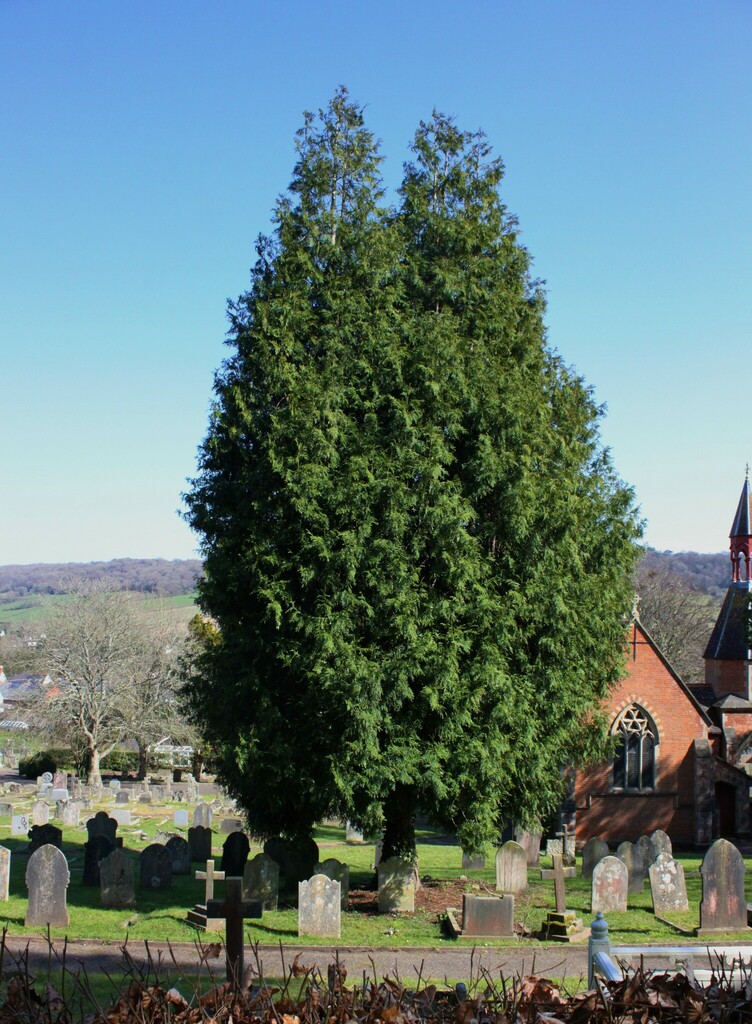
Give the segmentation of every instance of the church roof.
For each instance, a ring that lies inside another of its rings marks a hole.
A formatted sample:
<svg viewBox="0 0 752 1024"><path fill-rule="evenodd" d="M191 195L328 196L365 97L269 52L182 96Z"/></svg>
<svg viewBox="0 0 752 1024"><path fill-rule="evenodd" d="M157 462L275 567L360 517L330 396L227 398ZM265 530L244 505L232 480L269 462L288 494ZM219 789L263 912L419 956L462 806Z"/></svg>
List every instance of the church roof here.
<svg viewBox="0 0 752 1024"><path fill-rule="evenodd" d="M739 537L747 537L752 536L752 495L748 476L745 480L734 519L729 536L730 538Z"/></svg>
<svg viewBox="0 0 752 1024"><path fill-rule="evenodd" d="M734 694L726 694L712 704L713 707L722 709L726 711L745 711L752 712L752 702L744 698Z"/></svg>
<svg viewBox="0 0 752 1024"><path fill-rule="evenodd" d="M703 656L706 659L741 661L749 660L750 655L750 632L749 628L750 602L752 595L750 580L733 582L730 586Z"/></svg>

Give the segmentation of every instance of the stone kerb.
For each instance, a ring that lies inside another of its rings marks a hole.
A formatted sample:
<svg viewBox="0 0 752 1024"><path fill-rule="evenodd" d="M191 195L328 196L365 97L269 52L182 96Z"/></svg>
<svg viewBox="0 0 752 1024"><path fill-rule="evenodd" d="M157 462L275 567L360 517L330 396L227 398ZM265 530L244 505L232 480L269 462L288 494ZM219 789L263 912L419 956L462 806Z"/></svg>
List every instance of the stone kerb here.
<svg viewBox="0 0 752 1024"><path fill-rule="evenodd" d="M510 840L499 849L496 856L496 891L510 894L514 894L527 889L527 855L525 849L514 840Z"/></svg>
<svg viewBox="0 0 752 1024"><path fill-rule="evenodd" d="M298 935L307 935L320 937L339 938L341 933L341 889L339 881L329 878L322 874L316 874L309 880L298 883Z"/></svg>

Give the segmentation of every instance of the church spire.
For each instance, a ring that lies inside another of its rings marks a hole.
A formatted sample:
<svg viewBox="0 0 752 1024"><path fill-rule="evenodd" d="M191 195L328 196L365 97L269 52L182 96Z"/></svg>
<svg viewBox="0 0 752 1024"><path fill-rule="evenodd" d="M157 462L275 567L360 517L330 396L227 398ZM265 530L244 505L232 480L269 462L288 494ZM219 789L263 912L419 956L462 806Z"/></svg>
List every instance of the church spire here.
<svg viewBox="0 0 752 1024"><path fill-rule="evenodd" d="M749 466L747 466L747 472L736 512L730 532L730 556L732 564L732 582L738 582L742 580L749 580L752 573L752 494L750 490L749 473Z"/></svg>

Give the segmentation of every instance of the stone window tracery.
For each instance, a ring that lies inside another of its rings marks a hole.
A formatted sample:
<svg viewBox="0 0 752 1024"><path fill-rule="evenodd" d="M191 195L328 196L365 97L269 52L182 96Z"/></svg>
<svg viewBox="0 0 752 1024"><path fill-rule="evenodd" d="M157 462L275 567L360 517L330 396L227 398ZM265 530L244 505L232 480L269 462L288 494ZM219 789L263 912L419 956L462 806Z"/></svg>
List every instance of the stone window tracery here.
<svg viewBox="0 0 752 1024"><path fill-rule="evenodd" d="M632 704L621 712L612 728L612 733L620 740L614 760L613 769L613 785L615 789L644 791L655 789L656 781L656 747L658 742L657 730L649 714L639 704Z"/></svg>

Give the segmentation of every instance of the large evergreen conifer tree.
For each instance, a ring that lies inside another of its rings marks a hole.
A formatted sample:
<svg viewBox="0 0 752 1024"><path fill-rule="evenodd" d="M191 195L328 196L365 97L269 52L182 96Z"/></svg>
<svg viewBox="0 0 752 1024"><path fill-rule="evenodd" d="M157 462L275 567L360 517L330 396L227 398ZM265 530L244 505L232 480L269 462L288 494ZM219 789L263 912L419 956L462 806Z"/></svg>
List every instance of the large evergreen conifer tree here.
<svg viewBox="0 0 752 1024"><path fill-rule="evenodd" d="M503 170L481 135L464 133L438 113L417 132L397 211L383 208L376 147L359 110L341 89L319 117L308 116L298 139L299 156L289 193L277 206L275 235L261 240L250 292L231 308L231 355L217 375L215 411L188 499L189 522L201 534L206 568L199 597L219 629L199 651L188 686L194 712L220 751L220 775L245 807L255 833L305 835L324 814L339 813L367 826L385 824L385 855L414 853L414 815L419 806L455 829L468 849L493 840L508 815L524 820L546 813L561 794L561 768L602 749L597 703L619 673L637 526L630 491L621 485L598 441L598 410L588 389L547 347L543 323L544 301L498 192Z"/></svg>

